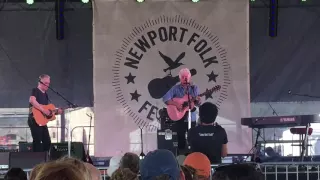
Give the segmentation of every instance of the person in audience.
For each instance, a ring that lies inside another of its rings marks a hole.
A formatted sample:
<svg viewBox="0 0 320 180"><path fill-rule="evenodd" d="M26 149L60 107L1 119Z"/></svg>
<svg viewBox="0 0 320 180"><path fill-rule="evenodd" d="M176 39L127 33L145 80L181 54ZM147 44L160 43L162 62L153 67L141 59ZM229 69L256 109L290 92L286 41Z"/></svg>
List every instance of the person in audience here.
<svg viewBox="0 0 320 180"><path fill-rule="evenodd" d="M187 136L190 147L192 152L200 152L206 155L209 159L212 164L221 164L221 157L227 156L227 145L228 141L227 134L224 128L223 128L215 122L216 118L218 114L218 107L210 102L206 102L199 107L199 112L200 124L197 126L190 129Z"/></svg>
<svg viewBox="0 0 320 180"><path fill-rule="evenodd" d="M87 169L89 170L91 177L92 180L101 180L101 172L95 167L91 164L86 162L84 163Z"/></svg>
<svg viewBox="0 0 320 180"><path fill-rule="evenodd" d="M139 179L137 173L132 172L129 168L120 168L116 170L112 175L110 179L111 180L137 180Z"/></svg>
<svg viewBox="0 0 320 180"><path fill-rule="evenodd" d="M206 180L207 180L210 178L211 170L211 165L210 161L207 156L202 153L198 152L194 152L194 153L189 154L184 161L183 165L186 167L189 167L189 169L194 170L190 172L194 172L195 170L195 174L194 174L197 179Z"/></svg>
<svg viewBox="0 0 320 180"><path fill-rule="evenodd" d="M181 176L180 180L195 180L197 179L196 170L194 168L187 166L185 166L181 165L181 169L183 174L181 174Z"/></svg>
<svg viewBox="0 0 320 180"><path fill-rule="evenodd" d="M58 163L59 161L64 163L69 164L76 166L79 170L83 172L87 175L86 179L90 179L91 177L91 175L89 171L85 165L83 161L81 161L78 159L71 157L65 156L57 160Z"/></svg>
<svg viewBox="0 0 320 180"><path fill-rule="evenodd" d="M5 174L4 179L5 180L27 180L27 174L22 170L24 169L18 168L12 168Z"/></svg>
<svg viewBox="0 0 320 180"><path fill-rule="evenodd" d="M132 172L137 174L139 173L139 169L140 159L138 155L133 153L128 152L126 153L125 153L121 160L120 164L120 168L129 168Z"/></svg>
<svg viewBox="0 0 320 180"><path fill-rule="evenodd" d="M176 158L179 164L179 165L183 165L183 163L186 158L186 156L184 155L178 155Z"/></svg>
<svg viewBox="0 0 320 180"><path fill-rule="evenodd" d="M213 173L212 180L263 180L265 179L264 176L261 171L258 171L253 165L249 164L231 164L233 165L221 166L215 169L215 172Z"/></svg>
<svg viewBox="0 0 320 180"><path fill-rule="evenodd" d="M114 156L110 159L109 166L107 170L107 174L110 178L112 176L112 172L113 174L120 166L120 164L122 157L121 155L118 155Z"/></svg>
<svg viewBox="0 0 320 180"><path fill-rule="evenodd" d="M152 151L148 153L142 161L141 164L140 168L141 180L179 180L180 178L180 167L174 155L171 151L163 149L157 149L159 150Z"/></svg>
<svg viewBox="0 0 320 180"><path fill-rule="evenodd" d="M31 172L30 171L30 175L29 180L35 180L35 178L37 174L42 167L44 163L40 163L42 164L39 164L34 167L33 168Z"/></svg>
<svg viewBox="0 0 320 180"><path fill-rule="evenodd" d="M36 175L35 180L91 180L91 176L89 175L87 171L83 171L77 166L75 164L62 161L50 161L52 162L47 162L43 164L43 165L39 170Z"/></svg>

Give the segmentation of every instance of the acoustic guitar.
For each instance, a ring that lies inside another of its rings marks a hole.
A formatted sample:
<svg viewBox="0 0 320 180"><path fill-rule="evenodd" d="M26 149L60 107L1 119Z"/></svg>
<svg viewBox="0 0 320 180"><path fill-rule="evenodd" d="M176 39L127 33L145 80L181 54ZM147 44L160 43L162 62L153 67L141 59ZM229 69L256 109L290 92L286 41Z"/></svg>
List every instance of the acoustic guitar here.
<svg viewBox="0 0 320 180"><path fill-rule="evenodd" d="M167 105L167 109L168 115L169 116L171 120L176 121L180 120L185 114L189 109L188 96L188 95L183 96L185 97L179 98L173 98L172 101L176 102L181 105L182 105L182 109L179 110L175 105ZM200 97L201 97L207 94L210 94L221 89L221 86L219 85L216 86L197 96ZM193 109L195 105L194 103L196 100L196 98L194 98L190 97L191 105L191 109Z"/></svg>
<svg viewBox="0 0 320 180"><path fill-rule="evenodd" d="M43 108L50 111L50 115L46 115L41 111L34 107L32 107L32 111L34 118L36 122L39 126L43 126L47 124L48 122L56 119L56 115L58 111L58 109L56 109L55 105L51 104L47 104L49 105L41 105L42 107Z"/></svg>

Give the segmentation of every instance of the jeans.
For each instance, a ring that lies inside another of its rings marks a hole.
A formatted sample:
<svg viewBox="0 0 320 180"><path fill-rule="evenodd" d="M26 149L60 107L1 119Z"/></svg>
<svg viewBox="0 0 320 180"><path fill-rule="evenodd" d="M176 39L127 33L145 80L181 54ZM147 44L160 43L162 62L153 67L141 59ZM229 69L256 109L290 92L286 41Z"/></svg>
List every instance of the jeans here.
<svg viewBox="0 0 320 180"><path fill-rule="evenodd" d="M176 121L173 126L173 131L175 131L177 132L178 146L178 151L184 150L188 147L186 147L187 142L186 137L186 133L188 130L188 112L187 112L184 117L180 120ZM191 122L191 127L195 127L196 123L197 122Z"/></svg>
<svg viewBox="0 0 320 180"><path fill-rule="evenodd" d="M33 140L33 152L47 152L50 150L51 142L50 136L49 134L48 127L46 126L40 126L35 122L34 118L30 118L29 116L28 120L28 124L31 131L31 133Z"/></svg>

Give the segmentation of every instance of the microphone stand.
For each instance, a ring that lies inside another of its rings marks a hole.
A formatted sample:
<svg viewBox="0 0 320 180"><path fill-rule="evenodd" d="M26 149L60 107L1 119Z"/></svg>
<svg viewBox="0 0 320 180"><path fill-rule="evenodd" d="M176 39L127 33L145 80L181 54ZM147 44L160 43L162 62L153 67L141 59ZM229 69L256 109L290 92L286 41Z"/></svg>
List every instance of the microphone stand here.
<svg viewBox="0 0 320 180"><path fill-rule="evenodd" d="M91 159L89 150L90 146L91 133L91 129L92 125L91 127L92 121L92 115L86 114L89 118L90 117L89 133L88 137L87 152L86 161L90 163L91 164L93 164L92 159Z"/></svg>
<svg viewBox="0 0 320 180"><path fill-rule="evenodd" d="M187 78L186 81L187 89L188 103L188 108L189 106L188 115L188 131L191 127L191 103L190 94L189 89L190 91L190 85L187 81Z"/></svg>
<svg viewBox="0 0 320 180"><path fill-rule="evenodd" d="M288 94L296 96L299 96L312 98L316 98L320 99L320 96L316 96L305 94L292 93L290 89L288 92Z"/></svg>
<svg viewBox="0 0 320 180"><path fill-rule="evenodd" d="M144 148L143 141L143 130L142 132L143 126L142 129L139 125L140 131L141 144L141 148L140 159L144 159L145 155L143 151L143 146Z"/></svg>
<svg viewBox="0 0 320 180"><path fill-rule="evenodd" d="M188 104L188 109L189 107L188 114L188 131L187 131L185 136L186 140L188 138L187 136L188 132L191 127L191 103L190 94L189 89L190 91L190 85L187 80L186 78L185 82L186 81L187 88ZM188 144L188 149L189 149L191 148Z"/></svg>
<svg viewBox="0 0 320 180"><path fill-rule="evenodd" d="M42 82L40 78L39 80L39 84L40 83L45 86L57 95L67 102L69 108L77 108L78 106L68 100L58 92L53 89L47 85ZM68 157L71 157L71 133L70 124L70 120L69 118L68 127Z"/></svg>
<svg viewBox="0 0 320 180"><path fill-rule="evenodd" d="M39 80L40 83L45 86L56 94L64 100L65 100L70 108L77 108L78 106L68 100L62 95L58 92L53 89L49 86L45 84Z"/></svg>
<svg viewBox="0 0 320 180"><path fill-rule="evenodd" d="M269 101L268 103L269 107L271 108L273 112L271 113L274 115L279 116L275 110L270 103ZM274 142L274 147L276 147L276 128L274 128L274 140L273 138ZM265 151L265 148L264 149Z"/></svg>
<svg viewBox="0 0 320 180"><path fill-rule="evenodd" d="M273 112L272 111L273 115L279 116L275 110L271 105L269 101L268 104L270 108L271 108Z"/></svg>
<svg viewBox="0 0 320 180"><path fill-rule="evenodd" d="M309 129L311 125L311 123L307 123L306 128L306 130L304 138L302 142L302 150L300 154L300 159L302 163L304 161L304 157L306 150L308 147L308 143ZM316 96L305 94L292 93L290 89L288 92L288 94L298 96L313 98L319 98L320 100L320 96Z"/></svg>

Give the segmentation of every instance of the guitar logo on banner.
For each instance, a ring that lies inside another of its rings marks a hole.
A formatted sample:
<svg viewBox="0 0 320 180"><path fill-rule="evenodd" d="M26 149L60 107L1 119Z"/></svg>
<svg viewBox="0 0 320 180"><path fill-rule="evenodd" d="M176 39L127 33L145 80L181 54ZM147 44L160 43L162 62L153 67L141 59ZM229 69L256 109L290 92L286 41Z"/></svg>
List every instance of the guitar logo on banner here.
<svg viewBox="0 0 320 180"><path fill-rule="evenodd" d="M206 93L201 102L209 101L214 103L219 107L228 96L228 86L232 83L229 76L230 66L227 59L226 52L221 46L218 37L211 33L207 26L200 25L193 20L178 15L173 17L161 16L155 19L147 21L139 27L134 27L130 35L122 40L122 45L116 52L114 58L113 73L114 77L113 84L117 101L121 104L125 113L132 118L138 126L146 126L151 125L155 131L159 118L159 110L166 106L161 99L170 88L179 83L179 70L183 68L189 68L192 75L192 80L199 88L199 92L208 91L213 87L218 85L222 88L216 92Z"/></svg>

